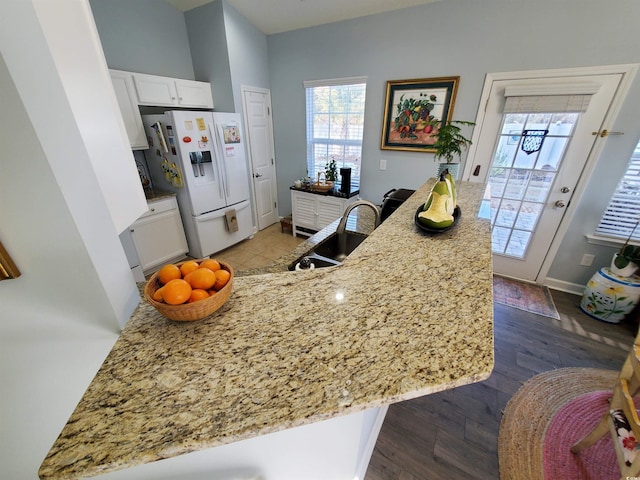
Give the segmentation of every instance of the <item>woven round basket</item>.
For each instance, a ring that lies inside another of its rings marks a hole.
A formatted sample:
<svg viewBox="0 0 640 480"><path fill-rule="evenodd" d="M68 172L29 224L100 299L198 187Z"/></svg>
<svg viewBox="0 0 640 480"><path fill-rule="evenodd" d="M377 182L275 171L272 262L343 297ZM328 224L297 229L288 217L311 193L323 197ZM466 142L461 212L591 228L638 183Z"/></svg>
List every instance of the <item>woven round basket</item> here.
<svg viewBox="0 0 640 480"><path fill-rule="evenodd" d="M528 480L544 478L544 468L543 453L545 434L555 414L570 401L587 393L599 390L611 390L614 385L619 372L607 370L588 368L563 368L539 374L533 377L519 389L507 404L501 422L498 440L498 451L500 480ZM566 445L567 450L572 445Z"/></svg>
<svg viewBox="0 0 640 480"><path fill-rule="evenodd" d="M327 183L314 182L316 183L311 184L311 190L321 192L326 192L334 188L334 182L330 181L325 182Z"/></svg>
<svg viewBox="0 0 640 480"><path fill-rule="evenodd" d="M154 273L146 284L144 290L145 299L165 317L177 321L191 321L204 319L212 314L222 307L229 297L231 293L234 274L233 268L228 264L222 261L218 261L222 269L226 270L231 274L228 283L221 290L205 299L194 302L177 305L171 305L161 302L155 301L153 298L154 293L162 286L158 279L158 272ZM175 263L179 267L185 262Z"/></svg>

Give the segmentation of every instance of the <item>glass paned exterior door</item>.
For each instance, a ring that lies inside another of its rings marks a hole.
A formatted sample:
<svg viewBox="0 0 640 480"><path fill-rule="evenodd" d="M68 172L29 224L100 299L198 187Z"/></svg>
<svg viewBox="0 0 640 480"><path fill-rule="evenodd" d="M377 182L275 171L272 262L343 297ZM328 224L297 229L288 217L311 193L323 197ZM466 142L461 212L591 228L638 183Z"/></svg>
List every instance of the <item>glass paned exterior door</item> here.
<svg viewBox="0 0 640 480"><path fill-rule="evenodd" d="M578 113L509 113L504 115L488 179L491 195L483 201L481 215L490 217L493 231L492 236L492 253L520 259L524 258L533 233L543 211L553 184L574 131L579 115ZM528 153L522 150L525 130L547 131L539 151Z"/></svg>

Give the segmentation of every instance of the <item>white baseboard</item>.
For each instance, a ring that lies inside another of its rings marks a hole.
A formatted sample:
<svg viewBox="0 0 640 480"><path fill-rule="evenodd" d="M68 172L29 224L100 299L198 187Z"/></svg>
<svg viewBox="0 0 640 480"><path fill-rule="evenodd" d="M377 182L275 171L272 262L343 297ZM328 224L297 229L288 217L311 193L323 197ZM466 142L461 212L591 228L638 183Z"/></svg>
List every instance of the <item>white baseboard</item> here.
<svg viewBox="0 0 640 480"><path fill-rule="evenodd" d="M551 289L557 290L573 294L582 296L584 292L585 285L572 283L561 280L556 279L547 277L542 284Z"/></svg>

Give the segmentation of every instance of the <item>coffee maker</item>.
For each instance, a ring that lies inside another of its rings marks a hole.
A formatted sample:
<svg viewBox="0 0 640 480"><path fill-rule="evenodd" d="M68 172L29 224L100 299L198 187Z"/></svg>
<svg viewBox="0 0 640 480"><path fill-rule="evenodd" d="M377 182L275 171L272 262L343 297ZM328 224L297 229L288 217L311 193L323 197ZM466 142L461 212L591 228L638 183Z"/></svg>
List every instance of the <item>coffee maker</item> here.
<svg viewBox="0 0 640 480"><path fill-rule="evenodd" d="M341 183L340 192L347 195L350 193L351 187L351 168L340 168Z"/></svg>

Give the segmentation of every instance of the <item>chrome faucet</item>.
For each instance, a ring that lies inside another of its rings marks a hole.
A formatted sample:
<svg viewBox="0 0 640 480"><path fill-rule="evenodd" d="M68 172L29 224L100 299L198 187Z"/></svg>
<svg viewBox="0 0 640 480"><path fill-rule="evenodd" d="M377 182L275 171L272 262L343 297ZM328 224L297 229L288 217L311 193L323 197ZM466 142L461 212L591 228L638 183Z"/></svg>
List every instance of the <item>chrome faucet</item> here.
<svg viewBox="0 0 640 480"><path fill-rule="evenodd" d="M345 230L348 217L351 211L361 205L365 205L373 209L375 213L375 218L374 229L380 225L381 221L381 214L380 210L377 206L370 202L365 200L359 200L347 206L347 207L340 221L336 231L339 234L343 234Z"/></svg>

